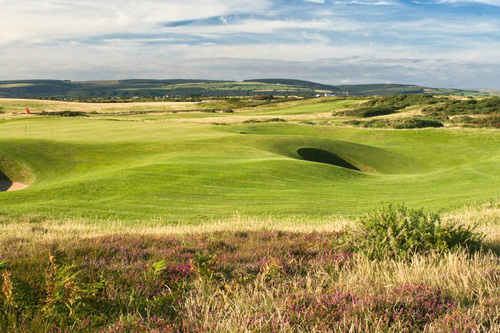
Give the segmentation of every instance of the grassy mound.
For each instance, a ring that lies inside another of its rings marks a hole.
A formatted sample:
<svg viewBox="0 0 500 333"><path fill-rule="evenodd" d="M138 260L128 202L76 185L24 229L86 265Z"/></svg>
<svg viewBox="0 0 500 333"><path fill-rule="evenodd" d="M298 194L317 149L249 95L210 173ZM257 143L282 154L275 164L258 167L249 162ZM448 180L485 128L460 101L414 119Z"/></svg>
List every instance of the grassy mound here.
<svg viewBox="0 0 500 333"><path fill-rule="evenodd" d="M29 167L25 164L13 158L6 156L0 156L0 181L3 185L0 185L0 191L4 191L8 189L14 182L20 183L28 185L33 183L35 179L35 176Z"/></svg>
<svg viewBox="0 0 500 333"><path fill-rule="evenodd" d="M0 151L11 161L22 161L36 178L36 184L23 191L2 193L1 212L12 214L43 214L57 219L70 218L117 219L137 222L154 220L166 223L193 223L232 216L236 211L247 216L271 216L284 219L298 215L317 220L332 215L356 215L379 206L382 201L390 203L406 202L411 207L440 208L452 209L475 200L485 200L499 195L498 190L489 184L500 181L498 167L500 134L494 131L425 129L417 131L391 131L278 123L237 124L224 126L184 123L110 121L80 118L31 118L25 134L23 121L10 120L2 124ZM330 152L363 172L327 164L306 162L297 152L304 147ZM1 168L10 179L14 179L7 169Z"/></svg>

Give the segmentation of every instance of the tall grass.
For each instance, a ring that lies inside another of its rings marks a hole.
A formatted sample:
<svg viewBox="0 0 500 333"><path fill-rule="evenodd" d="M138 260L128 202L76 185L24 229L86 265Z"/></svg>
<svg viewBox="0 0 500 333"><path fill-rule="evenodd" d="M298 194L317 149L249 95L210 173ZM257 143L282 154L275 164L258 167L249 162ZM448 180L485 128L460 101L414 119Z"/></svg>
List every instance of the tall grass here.
<svg viewBox="0 0 500 333"><path fill-rule="evenodd" d="M23 223L1 215L0 254L0 330L7 332L345 332L491 332L500 330L500 257L492 245L499 241L498 228L500 204L491 202L479 207L468 207L442 217L448 223L460 221L464 226L479 223L486 234L484 250L472 254L465 249L437 252L412 253L408 258L384 257L374 260L362 253L349 251L341 242L345 227L357 225L355 221L334 220L308 226L304 220L274 222L247 218L237 215L231 219L193 226L134 226L111 221L101 225L83 221L54 222L40 216L26 216Z"/></svg>

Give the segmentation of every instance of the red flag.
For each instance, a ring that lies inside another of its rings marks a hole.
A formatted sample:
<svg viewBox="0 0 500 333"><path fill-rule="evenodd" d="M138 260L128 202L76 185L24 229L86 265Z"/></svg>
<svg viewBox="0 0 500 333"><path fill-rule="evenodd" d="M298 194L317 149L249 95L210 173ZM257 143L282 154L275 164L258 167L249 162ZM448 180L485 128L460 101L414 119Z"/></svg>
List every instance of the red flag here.
<svg viewBox="0 0 500 333"><path fill-rule="evenodd" d="M26 109L26 114L29 115L30 113L28 106Z"/></svg>

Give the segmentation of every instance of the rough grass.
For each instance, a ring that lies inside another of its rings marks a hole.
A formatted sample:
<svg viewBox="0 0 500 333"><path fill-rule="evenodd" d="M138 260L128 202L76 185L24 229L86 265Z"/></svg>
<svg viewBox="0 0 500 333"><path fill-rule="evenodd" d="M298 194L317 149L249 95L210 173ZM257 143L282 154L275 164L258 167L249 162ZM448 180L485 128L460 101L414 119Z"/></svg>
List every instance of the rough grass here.
<svg viewBox="0 0 500 333"><path fill-rule="evenodd" d="M181 110L186 110L196 108L197 102L147 102L113 103L93 103L71 102L44 100L7 99L0 99L0 106L2 106L5 113L20 113L24 115L27 106L31 112L39 113L44 112L76 111L89 112L106 112L129 111L158 111Z"/></svg>
<svg viewBox="0 0 500 333"><path fill-rule="evenodd" d="M24 223L1 215L3 227L0 237L0 269L1 273L0 312L0 327L5 332L152 332L246 332L250 331L269 332L490 332L499 330L500 261L497 253L486 248L472 255L460 250L443 253L414 254L407 260L390 259L372 260L360 253L346 251L340 241L345 224L353 225L354 221L339 221L313 226L301 221L295 225L243 219L237 215L231 221L220 221L198 227L133 227L116 224L89 224L72 221L56 225L42 217L26 216ZM485 240L487 247L499 241L500 204L491 202L480 207L470 206L443 217L449 221L459 221L468 225L480 223L487 236Z"/></svg>

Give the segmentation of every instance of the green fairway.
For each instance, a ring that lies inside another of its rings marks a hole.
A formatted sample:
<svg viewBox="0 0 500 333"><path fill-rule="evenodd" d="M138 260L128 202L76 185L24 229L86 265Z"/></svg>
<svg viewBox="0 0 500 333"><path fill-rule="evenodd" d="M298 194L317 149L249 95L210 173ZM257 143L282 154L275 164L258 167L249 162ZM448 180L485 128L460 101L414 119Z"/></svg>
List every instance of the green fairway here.
<svg viewBox="0 0 500 333"><path fill-rule="evenodd" d="M238 124L224 126L184 123L111 121L90 119L30 118L26 133L24 121L13 119L0 123L0 169L13 181L34 182L25 190L0 193L0 214L21 215L31 214L49 216L54 219L73 218L119 219L126 221L156 221L193 223L240 214L246 216L284 218L302 216L310 219L357 215L384 202L405 203L410 207L442 208L450 210L469 203L482 201L500 196L500 131L473 129L375 130L279 123ZM297 152L304 147L330 153L361 171L303 159Z"/></svg>

